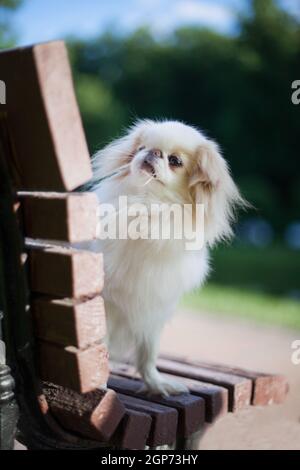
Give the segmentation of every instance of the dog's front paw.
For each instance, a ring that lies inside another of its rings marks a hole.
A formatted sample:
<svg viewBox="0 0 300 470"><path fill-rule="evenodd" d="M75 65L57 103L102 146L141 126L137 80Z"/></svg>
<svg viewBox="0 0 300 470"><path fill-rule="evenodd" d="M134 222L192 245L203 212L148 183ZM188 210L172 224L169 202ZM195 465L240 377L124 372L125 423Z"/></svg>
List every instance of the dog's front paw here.
<svg viewBox="0 0 300 470"><path fill-rule="evenodd" d="M145 379L145 384L142 389L142 391L148 394L156 394L161 395L166 397L172 395L177 395L187 393L189 392L187 387L183 384L174 380L165 378L159 374L154 374L156 375L152 377L148 377L146 381Z"/></svg>

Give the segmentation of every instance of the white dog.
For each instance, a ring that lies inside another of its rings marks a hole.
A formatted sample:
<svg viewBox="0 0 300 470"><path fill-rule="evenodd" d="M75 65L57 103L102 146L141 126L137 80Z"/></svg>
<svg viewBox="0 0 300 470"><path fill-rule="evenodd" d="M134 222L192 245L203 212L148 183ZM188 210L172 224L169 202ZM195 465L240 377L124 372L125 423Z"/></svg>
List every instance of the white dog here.
<svg viewBox="0 0 300 470"><path fill-rule="evenodd" d="M105 274L105 288L103 293L107 315L109 352L112 359L124 360L129 354L134 354L137 369L141 375L148 391L165 395L186 392L182 384L165 379L156 368L156 364L161 330L183 293L202 284L209 271L208 248L218 241L231 236L231 226L235 207L243 201L215 142L206 138L199 130L177 121L155 121L144 120L134 125L124 137L114 141L95 155L93 159L94 173L91 189L97 193L100 203L109 203L118 207L118 196L127 196L130 203L142 203L146 208L153 204L190 204L193 208L197 202L204 205L204 246L197 250L187 250L185 240L172 239L109 239L101 240L101 248L104 254Z"/></svg>

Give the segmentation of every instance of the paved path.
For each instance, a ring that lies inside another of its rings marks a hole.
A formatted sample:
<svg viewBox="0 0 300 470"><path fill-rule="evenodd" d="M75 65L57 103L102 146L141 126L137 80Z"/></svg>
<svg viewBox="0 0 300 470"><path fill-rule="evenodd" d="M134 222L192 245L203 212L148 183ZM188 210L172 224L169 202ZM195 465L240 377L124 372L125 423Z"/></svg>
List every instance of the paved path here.
<svg viewBox="0 0 300 470"><path fill-rule="evenodd" d="M162 340L161 348L163 352L185 355L198 359L243 367L259 371L284 373L287 377L290 385L290 391L286 402L282 405L275 405L263 408L251 408L235 414L230 413L205 430L200 443L200 449L300 449L300 366L293 365L291 361L291 344L293 340L300 339L300 331L287 330L230 319L219 316L201 314L195 311L180 311L173 319L166 328Z"/></svg>

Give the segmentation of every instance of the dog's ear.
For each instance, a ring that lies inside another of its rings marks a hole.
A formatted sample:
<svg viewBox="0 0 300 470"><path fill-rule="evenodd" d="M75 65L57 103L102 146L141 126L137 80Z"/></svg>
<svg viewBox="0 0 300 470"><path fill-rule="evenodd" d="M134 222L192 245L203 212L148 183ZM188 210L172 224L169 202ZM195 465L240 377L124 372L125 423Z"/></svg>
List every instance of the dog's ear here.
<svg viewBox="0 0 300 470"><path fill-rule="evenodd" d="M195 162L190 175L189 184L190 191L193 202L204 205L205 238L211 246L218 240L230 237L232 234L231 224L234 218L234 210L236 206L245 204L230 174L227 163L221 154L218 145L211 140L207 140L196 149Z"/></svg>
<svg viewBox="0 0 300 470"><path fill-rule="evenodd" d="M190 188L201 189L209 192L216 188L219 183L220 179L226 170L226 163L222 156L216 143L208 140L196 149L195 162L190 176L189 185Z"/></svg>

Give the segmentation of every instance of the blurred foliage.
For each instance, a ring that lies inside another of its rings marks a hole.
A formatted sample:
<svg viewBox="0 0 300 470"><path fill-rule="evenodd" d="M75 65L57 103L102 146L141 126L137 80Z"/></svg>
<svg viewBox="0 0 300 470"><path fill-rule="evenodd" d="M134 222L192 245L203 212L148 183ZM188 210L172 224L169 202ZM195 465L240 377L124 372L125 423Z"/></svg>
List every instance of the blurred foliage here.
<svg viewBox="0 0 300 470"><path fill-rule="evenodd" d="M20 6L22 0L0 0L0 48L9 47L13 45L15 41L15 37L14 33L11 28L10 22L10 18L13 11Z"/></svg>
<svg viewBox="0 0 300 470"><path fill-rule="evenodd" d="M83 74L76 74L75 83L77 93L77 97L80 105L80 110L84 119L86 130L87 138L89 142L93 142L95 148L99 148L103 143L104 135L109 139L120 132L120 128L123 124L125 120L124 111L120 103L115 97L111 89L103 82L93 75Z"/></svg>
<svg viewBox="0 0 300 470"><path fill-rule="evenodd" d="M227 245L220 246L212 251L212 271L210 277L211 282L215 284L233 285L240 288L255 291L265 292L278 295L286 294L299 300L300 294L300 251L296 251L277 244L273 244L267 248L263 247L259 248L245 245L225 246Z"/></svg>
<svg viewBox="0 0 300 470"><path fill-rule="evenodd" d="M118 134L137 118L176 118L198 126L219 142L245 195L257 209L258 215L263 215L279 233L288 222L299 217L299 179L300 161L297 152L299 136L299 108L291 103L291 82L300 77L300 24L277 6L273 0L251 0L249 13L239 18L239 33L234 36L226 36L201 28L180 28L164 39L156 40L147 29L140 29L128 37L122 37L108 32L89 42L74 40L70 41L70 50L79 100L91 153Z"/></svg>

